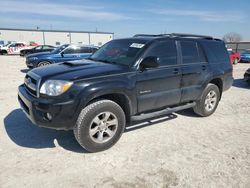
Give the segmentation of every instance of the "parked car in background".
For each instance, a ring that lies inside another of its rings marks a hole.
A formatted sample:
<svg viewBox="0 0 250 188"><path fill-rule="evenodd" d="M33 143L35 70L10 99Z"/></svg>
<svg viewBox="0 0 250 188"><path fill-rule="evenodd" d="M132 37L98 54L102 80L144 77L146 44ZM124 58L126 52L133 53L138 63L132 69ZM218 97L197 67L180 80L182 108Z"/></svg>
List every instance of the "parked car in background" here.
<svg viewBox="0 0 250 188"><path fill-rule="evenodd" d="M241 53L241 57L240 62L246 63L250 63L250 49L248 49L246 50Z"/></svg>
<svg viewBox="0 0 250 188"><path fill-rule="evenodd" d="M44 52L31 54L27 56L26 57L26 64L28 68L32 68L44 66L49 65L55 63L70 61L83 59L88 57L98 49L98 47L90 46L83 46L71 44L66 44L61 46L50 52Z"/></svg>
<svg viewBox="0 0 250 188"><path fill-rule="evenodd" d="M30 46L23 42L13 42L15 43L11 43L6 45L2 47L1 48L0 53L1 55L12 54L20 54L20 51L24 49L27 49L32 48Z"/></svg>
<svg viewBox="0 0 250 188"><path fill-rule="evenodd" d="M236 52L235 53L232 49L228 49L228 51L231 63L233 64L237 64L240 60L240 54Z"/></svg>
<svg viewBox="0 0 250 188"><path fill-rule="evenodd" d="M0 50L2 46L3 48L4 44L4 41L2 40L0 40Z"/></svg>
<svg viewBox="0 0 250 188"><path fill-rule="evenodd" d="M30 49L24 49L20 51L20 56L25 56L29 54L37 53L42 52L49 52L53 51L56 47L48 45L39 45Z"/></svg>
<svg viewBox="0 0 250 188"><path fill-rule="evenodd" d="M250 68L245 72L244 76L244 80L250 85Z"/></svg>

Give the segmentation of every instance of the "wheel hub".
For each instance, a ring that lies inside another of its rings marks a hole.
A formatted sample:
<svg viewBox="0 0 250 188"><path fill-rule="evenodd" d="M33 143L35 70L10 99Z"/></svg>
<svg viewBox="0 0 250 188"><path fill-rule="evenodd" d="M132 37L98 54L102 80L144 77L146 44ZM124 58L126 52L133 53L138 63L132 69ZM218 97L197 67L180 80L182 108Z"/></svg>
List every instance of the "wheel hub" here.
<svg viewBox="0 0 250 188"><path fill-rule="evenodd" d="M92 121L90 127L89 133L92 140L97 143L103 143L111 139L115 134L117 130L118 124L118 120L116 116L113 113L109 112L105 112L98 114Z"/></svg>
<svg viewBox="0 0 250 188"><path fill-rule="evenodd" d="M215 108L217 100L217 96L215 92L215 90L214 92L213 90L209 92L206 97L205 102L205 108L207 111L211 111Z"/></svg>

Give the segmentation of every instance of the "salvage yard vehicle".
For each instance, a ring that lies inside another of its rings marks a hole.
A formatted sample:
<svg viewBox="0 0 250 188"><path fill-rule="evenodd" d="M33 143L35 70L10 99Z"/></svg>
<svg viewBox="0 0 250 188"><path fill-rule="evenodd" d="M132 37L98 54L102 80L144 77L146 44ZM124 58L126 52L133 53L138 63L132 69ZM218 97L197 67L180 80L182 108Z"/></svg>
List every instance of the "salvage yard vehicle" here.
<svg viewBox="0 0 250 188"><path fill-rule="evenodd" d="M27 56L26 57L26 64L28 68L33 68L50 65L51 64L63 62L65 61L69 61L78 60L89 57L90 55L96 51L97 51L98 47L69 44L65 44L57 48L50 52L46 52L31 54Z"/></svg>
<svg viewBox="0 0 250 188"><path fill-rule="evenodd" d="M240 54L236 52L235 53L232 49L228 49L228 51L231 63L236 64L240 61Z"/></svg>
<svg viewBox="0 0 250 188"><path fill-rule="evenodd" d="M241 58L240 62L246 63L250 63L250 49L246 50L241 53Z"/></svg>
<svg viewBox="0 0 250 188"><path fill-rule="evenodd" d="M250 68L245 72L244 76L244 80L250 85Z"/></svg>
<svg viewBox="0 0 250 188"><path fill-rule="evenodd" d="M2 47L1 46L0 53L2 55L8 55L6 54L13 55L20 54L20 51L23 49L27 49L31 47L26 44L27 43L21 42L13 42L15 43L11 43L6 45Z"/></svg>
<svg viewBox="0 0 250 188"><path fill-rule="evenodd" d="M31 54L42 52L49 52L53 51L56 47L49 45L40 45L36 46L32 48L28 49L24 49L20 51L20 56L25 56Z"/></svg>
<svg viewBox="0 0 250 188"><path fill-rule="evenodd" d="M23 110L29 119L35 124L41 127L66 130L73 129L75 137L79 144L89 152L97 152L110 148L119 140L125 128L130 122L153 118L192 107L196 114L205 117L214 113L222 96L222 92L229 89L233 83L232 66L224 42L209 36L186 34L172 34L159 35L136 35L130 38L113 40L104 45L88 59L79 61L65 62L45 67L33 69L26 74L24 84L19 86L18 99Z"/></svg>

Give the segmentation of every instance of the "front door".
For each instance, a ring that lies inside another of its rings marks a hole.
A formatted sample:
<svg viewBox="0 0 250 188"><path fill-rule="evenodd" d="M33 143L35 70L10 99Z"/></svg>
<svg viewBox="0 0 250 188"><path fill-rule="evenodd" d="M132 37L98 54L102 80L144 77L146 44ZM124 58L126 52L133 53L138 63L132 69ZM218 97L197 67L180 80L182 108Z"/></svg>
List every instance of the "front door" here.
<svg viewBox="0 0 250 188"><path fill-rule="evenodd" d="M143 56L143 58L150 56L154 56L160 59L159 60L160 66L156 68L152 68L141 71L142 70L137 70L137 92L138 108L138 112L143 112L162 108L167 106L174 105L179 103L181 98L181 91L180 87L181 79L181 71L179 65L179 59L177 53L176 44L175 40L168 40L166 41L157 42L151 45L151 47L147 50Z"/></svg>

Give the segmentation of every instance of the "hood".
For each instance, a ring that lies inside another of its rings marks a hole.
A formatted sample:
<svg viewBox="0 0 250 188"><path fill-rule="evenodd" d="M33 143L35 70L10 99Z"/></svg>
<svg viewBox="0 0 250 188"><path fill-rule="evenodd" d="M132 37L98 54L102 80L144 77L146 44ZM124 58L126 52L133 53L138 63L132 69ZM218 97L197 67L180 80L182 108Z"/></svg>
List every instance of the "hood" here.
<svg viewBox="0 0 250 188"><path fill-rule="evenodd" d="M51 52L40 52L38 53L34 53L27 56L27 58L32 57L39 57L44 56L51 55Z"/></svg>
<svg viewBox="0 0 250 188"><path fill-rule="evenodd" d="M73 81L75 80L88 78L101 76L114 74L118 74L122 73L129 72L129 67L121 65L104 63L85 59L83 60L73 61L60 63L38 68L32 70L32 72L38 75L44 79L52 79L65 80L69 80Z"/></svg>

